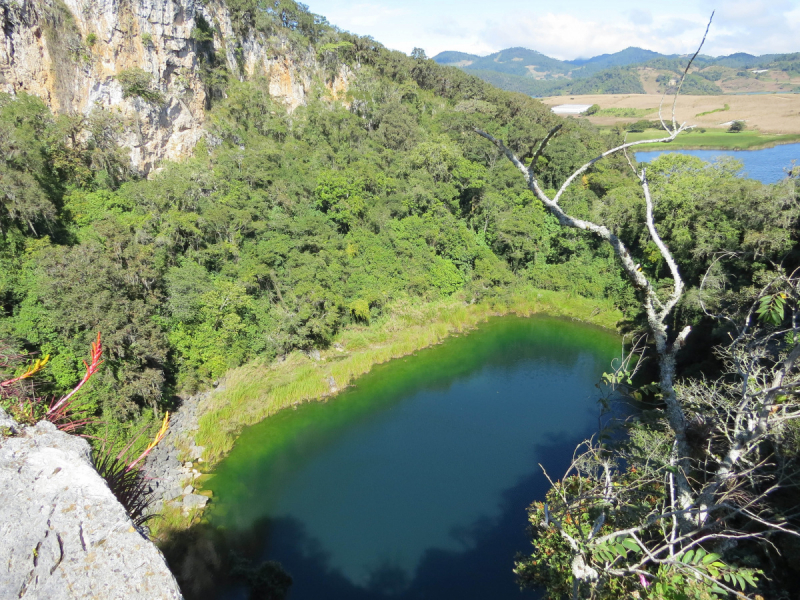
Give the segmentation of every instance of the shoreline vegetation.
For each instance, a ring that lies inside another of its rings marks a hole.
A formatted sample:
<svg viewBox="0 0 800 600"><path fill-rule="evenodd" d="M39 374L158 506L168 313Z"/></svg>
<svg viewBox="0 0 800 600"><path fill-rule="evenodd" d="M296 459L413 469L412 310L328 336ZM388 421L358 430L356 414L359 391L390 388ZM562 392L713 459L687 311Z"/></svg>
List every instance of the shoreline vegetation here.
<svg viewBox="0 0 800 600"><path fill-rule="evenodd" d="M204 447L202 468L203 474L196 480L197 494L210 495L201 485L217 464L230 452L243 429L285 410L307 402L326 401L353 384L357 378L368 373L375 366L443 342L448 337L470 332L490 318L514 314L524 318L538 315L568 318L615 331L623 315L610 300L589 299L572 293L520 286L472 304L466 302L462 292L449 298L418 305L407 299L395 302L383 318L369 325L346 327L326 350L319 350L319 361L315 353L293 352L281 359L268 362L260 358L228 371L217 389L200 409L199 429L195 434L196 445ZM156 540L164 541L164 536L190 527L202 519L203 508L184 513L180 508L166 506L151 524L151 533ZM330 376L335 381L335 387L331 386Z"/></svg>
<svg viewBox="0 0 800 600"><path fill-rule="evenodd" d="M702 132L698 129L683 134L673 142L665 143L644 144L635 147L634 151L673 150L742 150L759 150L786 144L800 143L800 134L766 134L756 131L747 131L736 133L729 133L725 130L706 130ZM661 132L654 130L648 130L644 132L629 133L626 141L637 141L657 137Z"/></svg>
<svg viewBox="0 0 800 600"><path fill-rule="evenodd" d="M230 451L243 428L257 423L282 410L310 401L325 401L350 385L360 376L369 372L374 365L412 354L418 350L440 343L448 337L471 330L491 317L512 314L527 317L537 314L575 319L613 330L623 315L612 303L589 299L567 293L526 287L515 289L504 295L467 304L459 293L448 299L417 306L408 301L397 301L386 317L372 325L344 329L329 348L319 351L319 358L300 351L293 352L283 359L268 363L258 359L227 372L224 384L203 406L195 441L204 448L205 470L210 470Z"/></svg>

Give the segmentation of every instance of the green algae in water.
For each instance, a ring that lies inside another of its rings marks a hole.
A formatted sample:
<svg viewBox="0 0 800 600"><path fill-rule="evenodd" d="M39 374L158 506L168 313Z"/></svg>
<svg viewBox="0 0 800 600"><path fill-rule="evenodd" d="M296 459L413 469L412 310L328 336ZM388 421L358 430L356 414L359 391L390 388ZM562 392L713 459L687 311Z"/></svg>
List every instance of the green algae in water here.
<svg viewBox="0 0 800 600"><path fill-rule="evenodd" d="M515 553L528 551L525 508L548 489L539 462L560 478L576 444L597 429L597 381L619 350L619 337L605 330L561 319L504 317L491 320L474 332L377 367L354 386L325 403L311 403L278 414L244 431L230 455L220 464L206 487L215 492L208 521L233 537L247 531L251 539L242 552L254 561L279 560L295 579L290 599L419 598L520 598L511 570ZM219 597L246 597L231 588Z"/></svg>

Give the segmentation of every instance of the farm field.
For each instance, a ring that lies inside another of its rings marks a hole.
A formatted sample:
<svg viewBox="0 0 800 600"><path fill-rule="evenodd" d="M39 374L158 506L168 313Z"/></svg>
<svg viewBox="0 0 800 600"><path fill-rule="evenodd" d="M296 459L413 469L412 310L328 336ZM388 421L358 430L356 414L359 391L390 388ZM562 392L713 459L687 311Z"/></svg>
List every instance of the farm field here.
<svg viewBox="0 0 800 600"><path fill-rule="evenodd" d="M763 134L791 134L800 135L800 94L761 94L753 95L680 96L677 103L676 114L679 121L695 125L702 128L723 130L728 127L724 124L734 120L744 120L752 138L755 132ZM641 119L657 119L661 94L626 94L622 95L590 95L560 96L541 98L542 102L550 106L562 104L598 104L601 109L620 109L625 108L642 109L633 117L606 115L588 117L592 123L602 126L609 126L628 123ZM671 109L672 97L667 97L664 102L664 115L669 116ZM775 143L762 140L751 145ZM732 138L743 134L731 134Z"/></svg>
<svg viewBox="0 0 800 600"><path fill-rule="evenodd" d="M726 150L744 150L762 148L782 144L800 142L800 134L767 134L757 131L746 131L738 133L728 133L723 129L706 129L704 133L698 129L681 134L677 140L669 143L647 144L635 147L639 150L713 149ZM663 133L655 129L649 129L643 132L630 132L627 136L627 141L636 141L658 137Z"/></svg>

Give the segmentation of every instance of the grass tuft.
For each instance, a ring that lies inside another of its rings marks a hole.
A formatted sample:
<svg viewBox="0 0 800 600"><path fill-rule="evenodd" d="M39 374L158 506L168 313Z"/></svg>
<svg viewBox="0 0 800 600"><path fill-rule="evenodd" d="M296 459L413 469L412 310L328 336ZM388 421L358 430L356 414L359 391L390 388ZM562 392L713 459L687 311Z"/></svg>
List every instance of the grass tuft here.
<svg viewBox="0 0 800 600"><path fill-rule="evenodd" d="M599 109L593 116L611 116L621 118L641 118L653 114L657 112L657 108L639 108L617 107Z"/></svg>
<svg viewBox="0 0 800 600"><path fill-rule="evenodd" d="M728 111L730 108L729 104L725 103L723 107L714 109L696 114L695 117L699 117L720 112Z"/></svg>

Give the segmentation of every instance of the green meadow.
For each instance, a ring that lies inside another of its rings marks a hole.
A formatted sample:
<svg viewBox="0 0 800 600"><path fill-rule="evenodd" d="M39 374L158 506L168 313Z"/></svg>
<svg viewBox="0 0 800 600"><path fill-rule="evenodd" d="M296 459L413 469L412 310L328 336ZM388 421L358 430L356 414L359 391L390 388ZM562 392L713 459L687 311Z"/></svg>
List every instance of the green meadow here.
<svg viewBox="0 0 800 600"><path fill-rule="evenodd" d="M766 134L756 131L745 131L737 133L729 133L725 130L699 128L682 134L674 142L667 143L645 144L637 147L638 150L684 149L735 150L761 149L777 145L800 142L800 134ZM627 141L637 141L656 138L662 134L659 130L652 129L641 132L632 132L627 135Z"/></svg>

